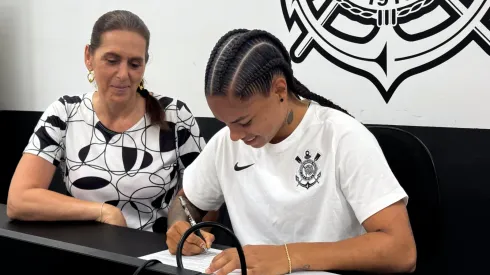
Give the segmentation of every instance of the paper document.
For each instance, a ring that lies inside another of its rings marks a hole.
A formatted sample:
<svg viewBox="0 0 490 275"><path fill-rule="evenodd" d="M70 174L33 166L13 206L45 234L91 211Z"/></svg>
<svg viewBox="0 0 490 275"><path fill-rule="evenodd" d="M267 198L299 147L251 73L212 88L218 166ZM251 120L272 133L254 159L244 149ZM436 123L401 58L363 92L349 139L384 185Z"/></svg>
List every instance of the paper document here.
<svg viewBox="0 0 490 275"><path fill-rule="evenodd" d="M207 252L203 252L202 254L191 256L182 256L182 263L184 268L195 271L204 273L209 266L215 256L222 252L220 250L211 248ZM140 259L147 260L154 259L158 260L164 264L172 266L177 266L176 256L171 254L168 250L166 250L159 252L140 257ZM336 275L333 273L317 271L304 271L302 272L294 272L294 274L315 275L315 274L322 275ZM236 274L240 274L241 270L238 269L231 273Z"/></svg>
<svg viewBox="0 0 490 275"><path fill-rule="evenodd" d="M182 263L184 268L195 271L204 273L209 266L215 256L219 254L221 250L211 248L206 252L204 252L198 255L190 256L182 256ZM171 254L168 249L163 251L147 255L139 258L145 260L156 259L164 264L172 266L177 266L176 256ZM240 273L240 271L237 272Z"/></svg>

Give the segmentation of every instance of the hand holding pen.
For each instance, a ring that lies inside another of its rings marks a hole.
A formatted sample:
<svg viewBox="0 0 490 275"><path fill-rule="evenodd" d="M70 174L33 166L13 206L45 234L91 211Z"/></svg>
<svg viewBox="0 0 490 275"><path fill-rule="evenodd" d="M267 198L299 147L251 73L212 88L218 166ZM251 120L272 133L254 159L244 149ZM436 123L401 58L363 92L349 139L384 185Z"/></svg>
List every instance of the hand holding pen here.
<svg viewBox="0 0 490 275"><path fill-rule="evenodd" d="M183 207L184 211L186 214L189 220L191 226L197 225L196 224L196 223L189 211L185 202L182 197L183 196L180 196L178 197L182 207ZM207 251L208 247L207 248L206 240L200 230L196 230L198 231L194 232L196 235L204 241L204 244L200 246L206 251Z"/></svg>
<svg viewBox="0 0 490 275"><path fill-rule="evenodd" d="M183 221L178 221L173 224L167 231L167 244L170 254L176 254L177 246L183 234L192 226L196 224L196 223L189 210L187 206L186 202L183 198L179 196L178 198L179 202L187 217L189 222ZM194 232L194 234L189 235L184 244L182 254L186 256L200 254L210 248L214 239L214 235L203 230L199 230Z"/></svg>

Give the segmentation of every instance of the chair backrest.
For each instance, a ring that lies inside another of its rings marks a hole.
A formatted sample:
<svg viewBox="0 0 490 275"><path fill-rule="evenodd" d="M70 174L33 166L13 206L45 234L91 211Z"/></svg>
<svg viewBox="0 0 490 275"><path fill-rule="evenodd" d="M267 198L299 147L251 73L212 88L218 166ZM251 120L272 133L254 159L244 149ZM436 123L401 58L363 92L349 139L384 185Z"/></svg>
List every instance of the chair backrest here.
<svg viewBox="0 0 490 275"><path fill-rule="evenodd" d="M438 257L441 239L440 204L438 177L432 156L429 150L421 140L413 134L409 132L399 128L391 126L367 126L376 138L386 158L389 165L398 181L408 194L409 200L407 207L408 212L417 247L418 259L416 273L425 274L429 270L433 270Z"/></svg>

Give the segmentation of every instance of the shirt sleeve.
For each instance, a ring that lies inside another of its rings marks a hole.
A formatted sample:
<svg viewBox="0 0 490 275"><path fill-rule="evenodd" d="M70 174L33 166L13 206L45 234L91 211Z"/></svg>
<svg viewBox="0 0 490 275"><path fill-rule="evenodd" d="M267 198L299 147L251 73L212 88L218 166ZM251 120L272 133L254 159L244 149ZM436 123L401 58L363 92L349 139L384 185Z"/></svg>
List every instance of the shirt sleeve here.
<svg viewBox="0 0 490 275"><path fill-rule="evenodd" d="M217 168L217 162L219 154L219 150L220 138L222 131L220 131L213 136L200 154L191 165L189 165L185 171L183 179L183 189L190 202L200 209L207 211L217 211L224 201L223 193L221 187L218 177Z"/></svg>
<svg viewBox="0 0 490 275"><path fill-rule="evenodd" d="M34 129L33 133L29 139L28 143L24 150L24 153L28 153L36 155L43 158L56 166L64 159L65 147L65 140L67 124L67 113L63 101L61 100L54 102L45 110Z"/></svg>
<svg viewBox="0 0 490 275"><path fill-rule="evenodd" d="M377 141L370 131L363 126L359 126L356 130L345 134L340 140L337 152L337 171L340 182L341 189L359 221L361 223L374 214L396 202L403 199L406 205L408 202L408 197L391 170Z"/></svg>

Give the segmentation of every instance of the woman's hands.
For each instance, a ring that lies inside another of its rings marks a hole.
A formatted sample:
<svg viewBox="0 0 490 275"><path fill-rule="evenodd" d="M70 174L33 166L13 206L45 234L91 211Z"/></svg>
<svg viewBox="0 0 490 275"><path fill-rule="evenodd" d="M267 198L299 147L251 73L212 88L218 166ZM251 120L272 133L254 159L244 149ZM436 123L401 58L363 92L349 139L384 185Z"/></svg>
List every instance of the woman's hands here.
<svg viewBox="0 0 490 275"><path fill-rule="evenodd" d="M202 253L204 250L204 248L211 248L212 243L215 239L214 235L201 229L201 233L206 241L203 240L193 233L194 234L189 235L184 244L182 252L184 256L196 255ZM183 235L191 226L188 222L182 221L177 221L168 229L167 234L167 240L166 242L170 253L174 255L177 253L177 246Z"/></svg>
<svg viewBox="0 0 490 275"><path fill-rule="evenodd" d="M96 221L103 223L114 225L118 226L127 227L126 221L120 209L112 205L108 204L103 204L101 207L101 213L97 219Z"/></svg>
<svg viewBox="0 0 490 275"><path fill-rule="evenodd" d="M248 245L243 247L247 268L247 274L284 274L289 273L289 263L287 254L284 246L268 245ZM206 271L206 273L210 274L214 273L218 275L224 275L240 269L240 262L237 250L236 248L231 248L223 251L214 258L210 266Z"/></svg>

